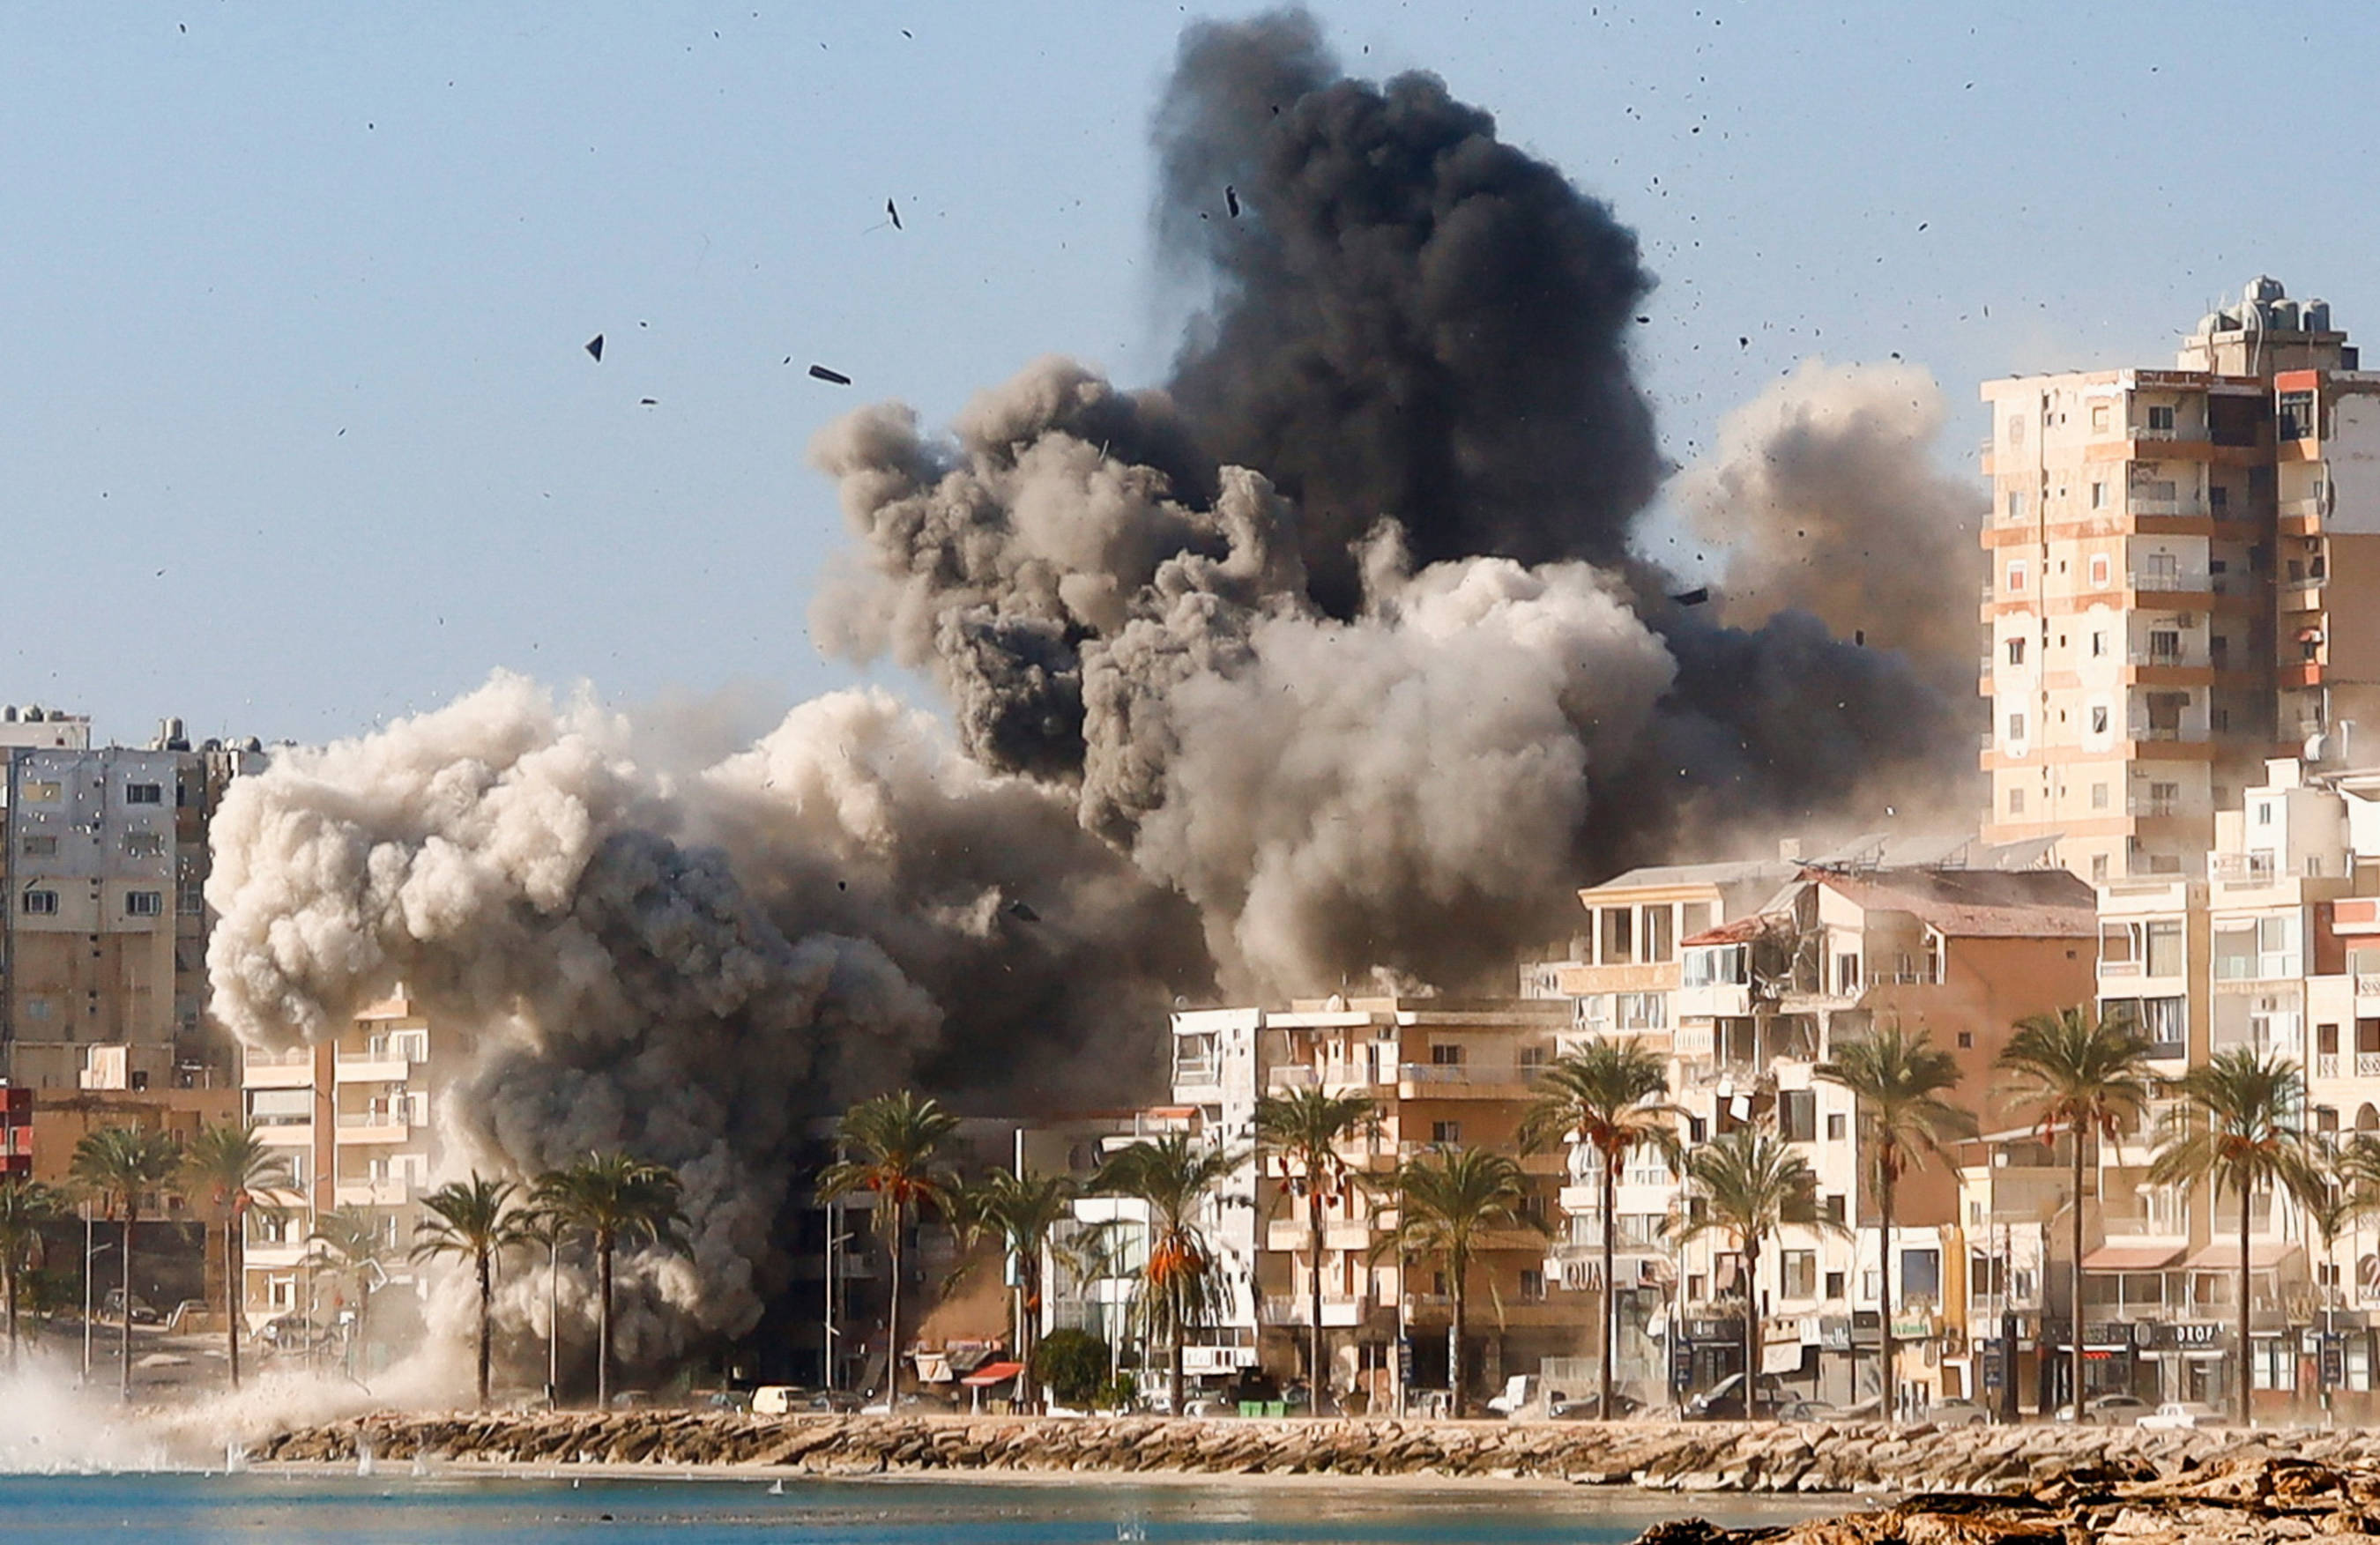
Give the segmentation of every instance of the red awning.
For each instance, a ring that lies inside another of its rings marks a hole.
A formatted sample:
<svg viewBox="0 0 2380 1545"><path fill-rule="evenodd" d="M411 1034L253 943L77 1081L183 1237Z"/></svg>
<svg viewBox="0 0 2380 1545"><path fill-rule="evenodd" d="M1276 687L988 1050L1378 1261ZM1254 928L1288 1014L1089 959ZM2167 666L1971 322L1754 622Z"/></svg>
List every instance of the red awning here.
<svg viewBox="0 0 2380 1545"><path fill-rule="evenodd" d="M960 1381L965 1387L985 1388L1012 1381L1025 1371L1025 1365L1012 1360L987 1364Z"/></svg>

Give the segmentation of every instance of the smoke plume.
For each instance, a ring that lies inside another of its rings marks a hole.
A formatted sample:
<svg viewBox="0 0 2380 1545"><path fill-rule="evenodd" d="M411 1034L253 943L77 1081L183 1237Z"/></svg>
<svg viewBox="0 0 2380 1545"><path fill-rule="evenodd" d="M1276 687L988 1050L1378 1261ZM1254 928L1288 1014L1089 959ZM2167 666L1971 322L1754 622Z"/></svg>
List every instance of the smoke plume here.
<svg viewBox="0 0 2380 1545"><path fill-rule="evenodd" d="M680 1167L695 1224L695 1259L626 1264L632 1353L666 1357L684 1331L741 1332L785 1281L777 1246L803 1118L905 1081L987 1111L1122 1105L1153 1094L1162 1008L1178 993L1281 996L1377 979L1502 991L1516 946L1568 931L1573 886L1761 822L1856 820L1917 788L1957 786L1962 757L1942 699L1900 653L1840 641L1836 589L1745 579L1755 609L1718 623L1629 547L1662 469L1625 340L1653 283L1625 226L1426 74L1375 84L1345 78L1302 14L1190 28L1156 115L1157 231L1196 311L1166 385L1128 390L1062 359L1034 362L935 432L897 403L860 408L817 436L812 461L836 483L855 543L813 609L820 642L847 659L890 656L934 682L949 705L948 731L871 693L839 693L799 707L755 746L695 765L633 719L504 676L447 709L277 762L233 787L217 820L211 963L216 1014L251 1046L317 1037L400 979L453 1040L445 1116L462 1162L525 1174L615 1146ZM1741 500L1749 576L1775 567L1777 513L1863 481L1886 489L1840 518L1904 528L1948 505L1913 472L1928 432L1809 434L1792 479L1705 474L1698 509ZM512 1336L543 1314L531 1283L505 1288ZM1734 429L1755 460L1784 432L1755 418ZM1874 624L1877 643L1941 647Z"/></svg>
<svg viewBox="0 0 2380 1545"><path fill-rule="evenodd" d="M1754 624L1792 608L1809 612L1840 635L1863 635L1869 645L1900 652L1947 696L1965 692L1974 670L1981 635L1975 618L1973 553L1987 501L1971 481L1937 471L1929 460L1947 417L1940 392L1927 372L1904 365L1832 366L1811 359L1724 419L1714 456L1685 469L1672 489L1698 531L1729 553L1723 615Z"/></svg>

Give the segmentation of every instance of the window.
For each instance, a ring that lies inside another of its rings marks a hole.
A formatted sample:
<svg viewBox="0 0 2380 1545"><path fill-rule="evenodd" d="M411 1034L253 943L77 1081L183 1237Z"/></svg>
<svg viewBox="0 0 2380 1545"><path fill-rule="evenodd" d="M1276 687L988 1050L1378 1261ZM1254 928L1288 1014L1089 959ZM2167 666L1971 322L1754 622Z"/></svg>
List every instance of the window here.
<svg viewBox="0 0 2380 1545"><path fill-rule="evenodd" d="M2094 554L2090 560L2089 568L2090 584L2095 589L2107 589L2112 584L2112 567L2110 558L2105 554Z"/></svg>
<svg viewBox="0 0 2380 1545"><path fill-rule="evenodd" d="M1633 912L1629 906L1602 907L1598 914L1601 925L1601 941L1600 964L1633 964Z"/></svg>
<svg viewBox="0 0 2380 1545"><path fill-rule="evenodd" d="M2179 918L2153 919L2145 927L2145 967L2147 975L2161 977L2180 976L2182 971L2182 923ZM2180 1000L2169 1000L2177 1004Z"/></svg>
<svg viewBox="0 0 2380 1545"><path fill-rule="evenodd" d="M1644 910L1642 931L1643 950L1642 958L1646 963L1668 962L1672 956L1675 916L1670 906L1647 906Z"/></svg>
<svg viewBox="0 0 2380 1545"><path fill-rule="evenodd" d="M2022 519L2024 514L2024 494L2018 491L2010 491L2006 497L2006 517L2012 521Z"/></svg>
<svg viewBox="0 0 2380 1545"><path fill-rule="evenodd" d="M2312 392L2286 392L2278 394L2277 403L2277 438L2285 441L2311 438L2315 435L2314 395Z"/></svg>
<svg viewBox="0 0 2380 1545"><path fill-rule="evenodd" d="M1844 1140L1847 1133L1847 1116L1841 1113L1828 1113L1826 1119L1826 1129L1828 1141L1838 1142Z"/></svg>
<svg viewBox="0 0 2380 1545"><path fill-rule="evenodd" d="M2010 562L2007 566L2007 579L2005 589L2011 594L2022 593L2026 590L2027 566L2022 562Z"/></svg>
<svg viewBox="0 0 2380 1545"><path fill-rule="evenodd" d="M1808 1299L1815 1298L1817 1280L1815 1251L1789 1249L1781 1252L1782 1277L1781 1296L1790 1299Z"/></svg>
<svg viewBox="0 0 2380 1545"><path fill-rule="evenodd" d="M1464 1064L1464 1048L1460 1044L1439 1043L1430 1046L1430 1062L1435 1066L1459 1066Z"/></svg>
<svg viewBox="0 0 2380 1545"><path fill-rule="evenodd" d="M2101 657L2105 654L2106 643L2106 635L2104 630L2095 630L2092 636L2090 654L2095 658Z"/></svg>
<svg viewBox="0 0 2380 1545"><path fill-rule="evenodd" d="M1956 1039L1957 1046L1961 1049L1973 1049L1973 1037L1971 1031L1961 1030L1957 1032Z"/></svg>
<svg viewBox="0 0 2380 1545"><path fill-rule="evenodd" d="M164 840L161 833L151 832L132 832L126 834L124 845L126 855L135 858L152 858L161 856L164 850Z"/></svg>
<svg viewBox="0 0 2380 1545"><path fill-rule="evenodd" d="M1844 1193L1828 1193L1821 1196L1819 1202L1819 1215L1824 1222L1839 1226L1845 1223L1847 1214L1847 1200Z"/></svg>
<svg viewBox="0 0 2380 1545"><path fill-rule="evenodd" d="M2103 882L2107 879L2108 870L2108 856L2105 854L2092 856L2091 866L2091 878L2094 883Z"/></svg>
<svg viewBox="0 0 2380 1545"><path fill-rule="evenodd" d="M2152 406L2147 408L2147 426L2152 432L2169 432L2175 429L2176 410L2172 406Z"/></svg>
<svg viewBox="0 0 2380 1545"><path fill-rule="evenodd" d="M2007 715L2007 736L2010 741L2021 741L2025 737L2026 724L2024 713L2017 712Z"/></svg>
<svg viewBox="0 0 2380 1545"><path fill-rule="evenodd" d="M1667 994L1659 992L1624 993L1615 995L1615 1019L1618 1029L1632 1031L1661 1030L1667 1028Z"/></svg>
<svg viewBox="0 0 2380 1545"><path fill-rule="evenodd" d="M2093 809L2107 809L2109 806L2109 785L2104 782L2093 784L2090 797L2090 805ZM2104 728L2104 707L2093 710L2095 729Z"/></svg>
<svg viewBox="0 0 2380 1545"><path fill-rule="evenodd" d="M2111 426L2111 406L2105 403L2093 405L2091 411L2091 427L2095 432L2107 432ZM2095 507L2097 502L2095 496L2094 502ZM2094 484L2095 489L2099 485Z"/></svg>
<svg viewBox="0 0 2380 1545"><path fill-rule="evenodd" d="M1462 1140L1461 1122L1452 1120L1433 1121L1431 1131L1431 1141L1435 1144L1449 1145L1459 1144Z"/></svg>
<svg viewBox="0 0 2380 1545"><path fill-rule="evenodd" d="M2178 630L2165 629L2150 630L2147 637L2150 663L2155 664L2171 665L2180 663L2181 654L2180 636Z"/></svg>
<svg viewBox="0 0 2380 1545"><path fill-rule="evenodd" d="M1682 953L1682 984L1688 987L1720 985L1742 985L1746 980L1744 962L1745 947L1740 944L1691 947Z"/></svg>
<svg viewBox="0 0 2380 1545"><path fill-rule="evenodd" d="M55 916L59 909L58 893L49 890L31 890L24 893L21 899L21 912L29 916Z"/></svg>
<svg viewBox="0 0 2380 1545"><path fill-rule="evenodd" d="M1712 924L1712 907L1708 902L1684 903L1682 907L1681 938L1692 938L1708 930Z"/></svg>
<svg viewBox="0 0 2380 1545"><path fill-rule="evenodd" d="M129 783L125 787L125 802L129 805L162 805L162 785L152 783Z"/></svg>
<svg viewBox="0 0 2380 1545"><path fill-rule="evenodd" d="M2012 815L2021 815L2024 809L2024 791L2018 787L2011 787L2009 791L2008 800L2009 813Z"/></svg>
<svg viewBox="0 0 2380 1545"><path fill-rule="evenodd" d="M1542 1269L1522 1268L1518 1275L1518 1296L1523 1303L1541 1303L1547 1298L1547 1281Z"/></svg>
<svg viewBox="0 0 2380 1545"><path fill-rule="evenodd" d="M2207 490L2209 507L2219 515L2228 510L2229 489L2219 484L2211 484Z"/></svg>
<svg viewBox="0 0 2380 1545"><path fill-rule="evenodd" d="M1918 1298L1938 1299L1940 1292L1940 1252L1936 1249L1904 1248L1900 1253L1899 1280L1896 1285L1903 1300Z"/></svg>
<svg viewBox="0 0 2380 1545"><path fill-rule="evenodd" d="M2107 734L2109 726L2109 711L2105 704L2092 706L2089 712L2091 731L2095 734ZM2106 785L2095 785L2095 808L2105 808Z"/></svg>
<svg viewBox="0 0 2380 1545"><path fill-rule="evenodd" d="M2021 666L2024 663L2025 647L2026 640L2022 638L2010 638L2006 642L2007 663L2012 666Z"/></svg>
<svg viewBox="0 0 2380 1545"><path fill-rule="evenodd" d="M2105 507L2107 484L2102 481L2095 481L2089 486L2089 507L2095 510Z"/></svg>
<svg viewBox="0 0 2380 1545"><path fill-rule="evenodd" d="M1781 1139L1788 1142L1811 1142L1816 1139L1815 1091L1809 1089L1787 1089L1779 1091L1778 1110L1779 1129Z"/></svg>
<svg viewBox="0 0 2380 1545"><path fill-rule="evenodd" d="M1855 953L1845 953L1836 955L1836 988L1838 995L1854 995L1861 991L1861 956Z"/></svg>
<svg viewBox="0 0 2380 1545"><path fill-rule="evenodd" d="M163 894L157 891L131 891L125 894L125 913L127 917L153 918L163 916Z"/></svg>
<svg viewBox="0 0 2380 1545"><path fill-rule="evenodd" d="M26 857L55 857L58 850L57 838L54 835L29 835L23 839L22 851Z"/></svg>
<svg viewBox="0 0 2380 1545"><path fill-rule="evenodd" d="M2273 823L2274 801L2266 800L2257 802L2255 809L2256 823L2261 826L2268 826Z"/></svg>
<svg viewBox="0 0 2380 1545"><path fill-rule="evenodd" d="M2006 432L2009 443L2012 445L2022 445L2024 440L2025 418L2022 413L2011 412L2007 420Z"/></svg>
<svg viewBox="0 0 2380 1545"><path fill-rule="evenodd" d="M1830 1300L1840 1300L1844 1296L1846 1277L1844 1272L1840 1271L1832 1271L1825 1273L1826 1297Z"/></svg>

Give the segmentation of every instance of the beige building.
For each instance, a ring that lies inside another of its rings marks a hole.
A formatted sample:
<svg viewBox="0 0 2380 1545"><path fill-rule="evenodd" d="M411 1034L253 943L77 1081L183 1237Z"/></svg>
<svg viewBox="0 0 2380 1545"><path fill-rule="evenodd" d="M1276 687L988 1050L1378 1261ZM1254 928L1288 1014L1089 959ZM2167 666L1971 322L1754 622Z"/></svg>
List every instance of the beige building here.
<svg viewBox="0 0 2380 1545"><path fill-rule="evenodd" d="M247 1052L242 1079L247 1118L284 1162L289 1186L268 1197L275 1210L249 1214L243 1300L249 1322L260 1328L283 1315L310 1315L318 1325L336 1329L346 1290L321 1270L310 1238L323 1215L334 1209L357 1209L378 1225L385 1252L372 1312L376 1324L388 1325L378 1293L392 1286L419 1300L421 1281L405 1258L439 1153L431 1114L435 1041L432 1028L400 991L397 996L364 1008L334 1036L288 1052Z"/></svg>
<svg viewBox="0 0 2380 1545"><path fill-rule="evenodd" d="M261 751L212 742L193 749L170 720L147 748L91 746L89 720L37 708L0 710L0 1078L40 1090L232 1086L234 1066L230 1043L204 1019L207 916L201 894L209 868L208 824L231 779L261 764Z"/></svg>
<svg viewBox="0 0 2380 1545"><path fill-rule="evenodd" d="M2172 370L2121 370L2015 378L1984 384L1994 422L1983 466L1993 490L1982 616L1988 631L1981 681L1993 711L1981 758L1991 785L1986 840L2055 839L2059 862L2097 882L2138 874L2200 873L2217 809L2235 802L2271 755L2344 719L2380 679L2380 618L2330 610L2329 599L2380 562L2357 537L2380 538L2380 405L2324 302L2289 300L2276 281L2256 279L2238 305L2205 317Z"/></svg>

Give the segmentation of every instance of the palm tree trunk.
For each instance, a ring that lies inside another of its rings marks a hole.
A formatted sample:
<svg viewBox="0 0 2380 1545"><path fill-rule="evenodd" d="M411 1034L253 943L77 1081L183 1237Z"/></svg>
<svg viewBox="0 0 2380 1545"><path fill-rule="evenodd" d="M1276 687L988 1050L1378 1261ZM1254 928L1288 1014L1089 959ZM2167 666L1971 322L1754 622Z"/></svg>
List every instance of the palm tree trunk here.
<svg viewBox="0 0 2380 1545"><path fill-rule="evenodd" d="M2241 1215L2240 1233L2240 1256L2239 1291L2240 1381L2236 1400L2238 1423L2243 1429L2251 1424L2252 1330L2250 1249L2252 1212L2252 1185L2243 1177L2240 1186Z"/></svg>
<svg viewBox="0 0 2380 1545"><path fill-rule="evenodd" d="M19 1356L18 1304L19 1278L17 1246L12 1242L6 1247L5 1256L0 1256L0 1271L5 1271L5 1288L6 1299L7 1365L12 1373L18 1369Z"/></svg>
<svg viewBox="0 0 2380 1545"><path fill-rule="evenodd" d="M1879 1327L1884 1421L1890 1427L1899 1420L1894 1330L1892 1318L1894 1303L1893 1274L1894 1176L1888 1158L1878 1154L1878 1185L1881 1227L1880 1239L1880 1304Z"/></svg>
<svg viewBox="0 0 2380 1545"><path fill-rule="evenodd" d="M1176 1300L1169 1316L1169 1416L1179 1418L1184 1413L1185 1378L1184 1334L1184 1320L1177 1288L1168 1290L1176 1293Z"/></svg>
<svg viewBox="0 0 2380 1545"><path fill-rule="evenodd" d="M558 1341L559 1332L558 1310L558 1252L560 1234L558 1230L549 1237L549 1332L547 1395L549 1406L559 1406L558 1368Z"/></svg>
<svg viewBox="0 0 2380 1545"><path fill-rule="evenodd" d="M607 1234L598 1238L600 1303L599 1319L598 1410L610 1409L613 1341L613 1241Z"/></svg>
<svg viewBox="0 0 2380 1545"><path fill-rule="evenodd" d="M119 1343L120 1357L120 1395L125 1404L130 1403L132 1388L131 1374L132 1272L132 1241L136 1212L128 1205L124 1222L121 1246L122 1264L122 1314Z"/></svg>
<svg viewBox="0 0 2380 1545"><path fill-rule="evenodd" d="M1744 1309L1743 1388L1744 1411L1747 1420L1757 1418L1758 1370L1760 1356L1757 1270L1761 1241L1757 1235L1746 1235L1743 1253L1745 1306Z"/></svg>
<svg viewBox="0 0 2380 1545"><path fill-rule="evenodd" d="M225 1247L226 1291L226 1323L228 1367L232 1388L237 1391L240 1386L239 1339L239 1320L244 1298L244 1253L240 1217L236 1208L225 1226Z"/></svg>
<svg viewBox="0 0 2380 1545"><path fill-rule="evenodd" d="M1615 1278L1616 1234L1616 1154L1603 1154L1600 1201L1602 1210L1601 1265L1600 1357L1599 1419L1608 1422L1614 1419L1614 1385L1613 1368L1616 1308Z"/></svg>
<svg viewBox="0 0 2380 1545"><path fill-rule="evenodd" d="M1467 1261L1461 1252L1450 1252L1451 1283L1451 1313L1449 1333L1450 1412L1458 1418L1465 1414L1467 1383L1464 1378L1463 1353L1467 1318L1465 1283Z"/></svg>
<svg viewBox="0 0 2380 1545"><path fill-rule="evenodd" d="M2084 1307L2085 1275L2083 1267L2084 1226L2084 1150L2087 1129L2078 1122L2072 1128L2073 1215L2071 1221L2071 1242L2072 1246L2070 1365L2070 1395L2078 1427L2085 1416L2083 1387L2085 1363L2084 1344Z"/></svg>
<svg viewBox="0 0 2380 1545"><path fill-rule="evenodd" d="M897 1413L900 1381L900 1314L903 1253L902 1227L904 1206L896 1201L891 1209L889 1250L891 1283L887 1325L886 1411L889 1416Z"/></svg>
<svg viewBox="0 0 2380 1545"><path fill-rule="evenodd" d="M1310 1321L1309 1332L1309 1360L1310 1414L1317 1417L1323 1415L1329 1382L1324 1363L1326 1350L1322 1309L1321 1259L1324 1247L1324 1202L1318 1188L1313 1183L1313 1166L1308 1162L1308 1200L1311 1248L1308 1265Z"/></svg>
<svg viewBox="0 0 2380 1545"><path fill-rule="evenodd" d="M479 1409L486 1410L490 1395L492 1285L489 1251L483 1248L477 1251L477 1273L479 1289L477 1354L477 1401Z"/></svg>

